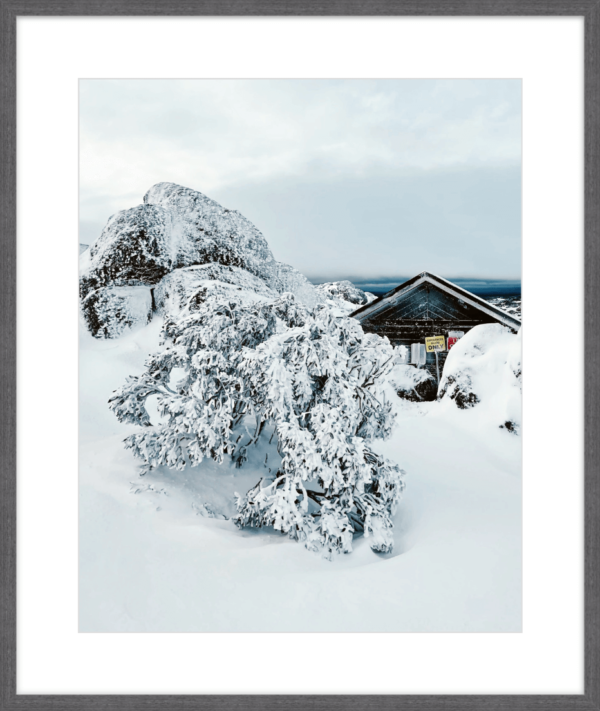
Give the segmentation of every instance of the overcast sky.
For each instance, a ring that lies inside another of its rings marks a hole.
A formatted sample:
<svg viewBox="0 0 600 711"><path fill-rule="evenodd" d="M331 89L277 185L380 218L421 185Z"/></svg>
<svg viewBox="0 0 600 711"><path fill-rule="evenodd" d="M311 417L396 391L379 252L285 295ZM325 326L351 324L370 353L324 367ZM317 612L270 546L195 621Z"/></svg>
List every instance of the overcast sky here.
<svg viewBox="0 0 600 711"><path fill-rule="evenodd" d="M173 182L195 189L244 214L263 232L277 260L291 264L315 281L343 278L383 281L428 270L446 277L521 278L521 81L513 80L81 80L80 85L80 242L89 244L97 238L110 215L141 203L145 192L156 182Z"/></svg>

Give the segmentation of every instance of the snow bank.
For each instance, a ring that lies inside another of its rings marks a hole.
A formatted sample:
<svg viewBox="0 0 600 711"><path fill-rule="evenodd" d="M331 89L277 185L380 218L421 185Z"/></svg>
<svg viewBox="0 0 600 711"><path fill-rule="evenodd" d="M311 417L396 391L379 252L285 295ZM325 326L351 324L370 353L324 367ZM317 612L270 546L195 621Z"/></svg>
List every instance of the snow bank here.
<svg viewBox="0 0 600 711"><path fill-rule="evenodd" d="M414 403L396 399L397 422L389 440L377 443L381 453L400 462L407 471L405 494L395 516L395 552L389 556L372 552L367 538L356 538L351 556L340 556L332 563L315 556L272 529L238 531L233 522L220 517L233 515L233 492L246 490L275 466L262 447L249 451L249 460L242 469L205 460L200 467L180 472L162 468L139 478L139 466L130 451L123 450L123 439L136 428L118 422L105 403L128 375L141 374L147 355L159 348L159 319L112 342L95 339L82 328L80 351L80 448L79 631L84 632L359 632L521 632L521 515L520 440L497 428L477 436L477 408L461 411L451 402Z"/></svg>
<svg viewBox="0 0 600 711"><path fill-rule="evenodd" d="M504 428L513 433L519 433L521 426L521 331L515 335L508 329L498 324L487 324L475 327L456 343L448 355L439 388L438 397L444 405L462 409L477 408L479 417L484 417L496 427Z"/></svg>

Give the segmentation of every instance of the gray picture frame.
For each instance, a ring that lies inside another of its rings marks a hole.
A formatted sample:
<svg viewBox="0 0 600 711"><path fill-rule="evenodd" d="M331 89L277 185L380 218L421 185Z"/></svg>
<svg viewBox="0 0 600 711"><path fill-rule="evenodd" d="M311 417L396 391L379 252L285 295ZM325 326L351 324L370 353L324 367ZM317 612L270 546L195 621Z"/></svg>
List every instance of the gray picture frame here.
<svg viewBox="0 0 600 711"><path fill-rule="evenodd" d="M200 709L204 711L271 710L343 709L347 711L435 710L476 709L521 711L600 709L600 438L598 434L600 426L600 183L600 0L395 0L329 0L326 4L313 0L107 0L0 0L0 178L1 182L0 215L1 256L0 261L0 377L2 438L0 444L0 547L0 710L69 709L80 711L128 709ZM585 694L569 696L525 695L289 695L248 696L244 695L16 695L16 687L16 331L16 21L18 16L116 16L270 15L289 16L583 16L585 28L585 419Z"/></svg>

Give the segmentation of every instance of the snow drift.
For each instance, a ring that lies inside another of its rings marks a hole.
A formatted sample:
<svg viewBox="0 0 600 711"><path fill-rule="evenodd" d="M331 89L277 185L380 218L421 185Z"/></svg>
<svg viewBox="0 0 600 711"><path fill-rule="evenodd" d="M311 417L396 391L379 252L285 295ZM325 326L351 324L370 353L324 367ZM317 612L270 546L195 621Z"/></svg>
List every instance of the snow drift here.
<svg viewBox="0 0 600 711"><path fill-rule="evenodd" d="M438 400L461 409L478 408L482 415L486 412L497 426L517 434L521 427L521 387L522 381L521 358L521 330L516 335L508 329L498 324L488 324L475 327L456 343L448 354L438 392Z"/></svg>
<svg viewBox="0 0 600 711"><path fill-rule="evenodd" d="M83 327L80 332L79 603L79 632L521 632L521 440L495 425L478 428L482 403L463 411L452 401L410 402L391 396L397 416L390 438L376 441L383 456L401 462L406 472L406 489L394 519L395 552L383 555L374 553L364 536L353 541L354 552L329 564L273 530L237 529L232 519L236 512L234 492L245 492L279 463L259 447L248 449L248 460L240 470L232 459L221 464L206 458L198 468L182 472L162 467L139 478L137 461L122 441L138 428L120 423L105 403L129 375L142 375L148 354L159 350L160 318L154 318L148 326L126 332L115 342L95 338Z"/></svg>

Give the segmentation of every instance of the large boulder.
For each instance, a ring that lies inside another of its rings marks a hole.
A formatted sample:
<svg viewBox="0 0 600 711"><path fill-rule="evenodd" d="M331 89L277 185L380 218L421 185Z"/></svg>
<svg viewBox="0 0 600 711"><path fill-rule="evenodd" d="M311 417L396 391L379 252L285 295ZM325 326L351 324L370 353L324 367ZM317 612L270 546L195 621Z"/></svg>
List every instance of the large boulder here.
<svg viewBox="0 0 600 711"><path fill-rule="evenodd" d="M446 360L438 392L438 401L460 409L478 408L481 418L491 420L495 426L516 434L520 431L521 415L521 331L517 335L509 329L499 324L484 324L472 329L454 345Z"/></svg>
<svg viewBox="0 0 600 711"><path fill-rule="evenodd" d="M228 210L201 193L169 183L161 183L152 187L146 194L142 205L119 212L110 218L97 241L91 247L88 273L82 276L82 283L98 287L111 283L118 285L155 285L168 273L178 268L207 263L215 263L239 267L269 282L276 278L276 263L264 237L249 221L236 211Z"/></svg>
<svg viewBox="0 0 600 711"><path fill-rule="evenodd" d="M90 333L96 338L117 338L129 329L147 325L152 318L153 310L153 302L151 288L143 286L115 286L111 285L90 291L82 301L82 310L84 319Z"/></svg>
<svg viewBox="0 0 600 711"><path fill-rule="evenodd" d="M157 284L173 267L173 221L169 212L160 207L144 205L140 205L111 216L97 241L80 258L80 292L83 299L90 291L109 285L118 286L151 286Z"/></svg>
<svg viewBox="0 0 600 711"><path fill-rule="evenodd" d="M155 305L157 310L173 317L184 310L194 311L210 296L217 295L230 301L245 302L274 299L278 294L259 278L240 268L218 264L207 264L178 269L164 277L154 291Z"/></svg>
<svg viewBox="0 0 600 711"><path fill-rule="evenodd" d="M357 307L369 303L375 298L372 294L368 294L354 285L348 280L341 280L343 281L329 282L321 284L316 287L317 291L327 298L339 299L347 302Z"/></svg>
<svg viewBox="0 0 600 711"><path fill-rule="evenodd" d="M115 214L108 221L98 240L80 256L80 296L85 319L94 335L99 337L122 332L121 325L108 323L115 310L95 307L98 302L114 297L114 290L101 297L105 287L157 287L165 277L178 270L199 265L213 264L242 271L261 280L266 287L280 293L290 291L302 302L312 305L321 299L307 279L292 267L276 262L264 237L258 229L239 212L222 207L219 203L196 191L169 183L158 183L147 192L141 205Z"/></svg>
<svg viewBox="0 0 600 711"><path fill-rule="evenodd" d="M263 279L268 283L276 277L276 263L266 240L260 231L247 219L237 211L228 209L199 192L171 183L160 183L150 188L144 197L144 205L166 211L171 217L169 243L172 269L212 262L241 268Z"/></svg>

